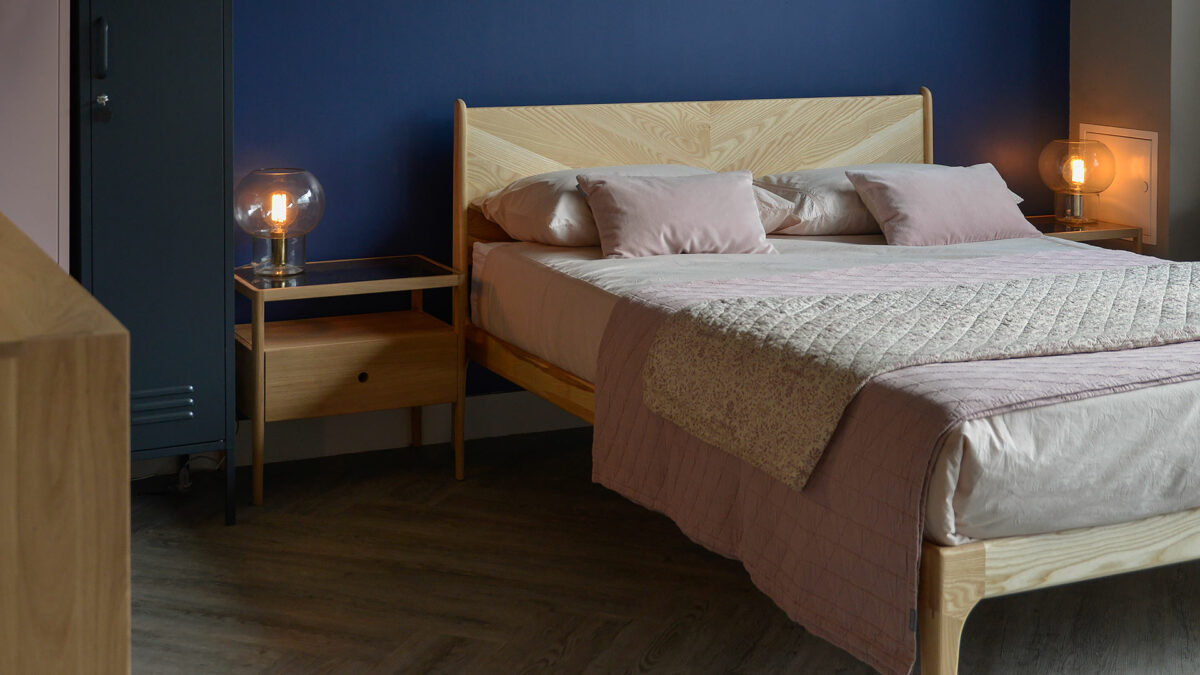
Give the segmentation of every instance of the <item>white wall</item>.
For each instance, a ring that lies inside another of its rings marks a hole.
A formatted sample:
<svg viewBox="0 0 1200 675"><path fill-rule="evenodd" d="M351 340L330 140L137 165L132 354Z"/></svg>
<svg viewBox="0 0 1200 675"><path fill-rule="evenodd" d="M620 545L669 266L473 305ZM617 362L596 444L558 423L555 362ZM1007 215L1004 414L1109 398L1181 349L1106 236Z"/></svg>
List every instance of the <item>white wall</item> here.
<svg viewBox="0 0 1200 675"><path fill-rule="evenodd" d="M69 78L70 0L3 0L0 7L0 209L65 269L69 269Z"/></svg>

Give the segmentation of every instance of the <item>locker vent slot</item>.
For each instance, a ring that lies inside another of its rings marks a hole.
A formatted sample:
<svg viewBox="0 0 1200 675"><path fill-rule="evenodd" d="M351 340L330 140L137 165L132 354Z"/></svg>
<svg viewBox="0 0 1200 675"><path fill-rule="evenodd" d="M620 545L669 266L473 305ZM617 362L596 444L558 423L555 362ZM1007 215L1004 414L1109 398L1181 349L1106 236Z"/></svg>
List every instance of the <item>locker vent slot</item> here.
<svg viewBox="0 0 1200 675"><path fill-rule="evenodd" d="M131 421L132 425L148 424L189 419L195 417L195 389L193 385L181 385L136 391L131 393Z"/></svg>

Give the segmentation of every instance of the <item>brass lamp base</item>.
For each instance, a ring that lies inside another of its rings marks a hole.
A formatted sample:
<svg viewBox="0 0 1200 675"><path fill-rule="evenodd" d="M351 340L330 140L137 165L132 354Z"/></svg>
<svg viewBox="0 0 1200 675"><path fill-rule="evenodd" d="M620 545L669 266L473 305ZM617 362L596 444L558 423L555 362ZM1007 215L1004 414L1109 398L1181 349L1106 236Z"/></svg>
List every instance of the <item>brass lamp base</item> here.
<svg viewBox="0 0 1200 675"><path fill-rule="evenodd" d="M1056 209L1056 222L1081 230L1083 225L1098 222L1093 218L1085 217L1083 213L1083 193L1060 193L1062 200L1062 209Z"/></svg>
<svg viewBox="0 0 1200 675"><path fill-rule="evenodd" d="M304 236L283 238L254 238L253 243L253 250L252 263L255 274L259 276L270 277L283 277L296 275L302 273L305 259L304 252Z"/></svg>

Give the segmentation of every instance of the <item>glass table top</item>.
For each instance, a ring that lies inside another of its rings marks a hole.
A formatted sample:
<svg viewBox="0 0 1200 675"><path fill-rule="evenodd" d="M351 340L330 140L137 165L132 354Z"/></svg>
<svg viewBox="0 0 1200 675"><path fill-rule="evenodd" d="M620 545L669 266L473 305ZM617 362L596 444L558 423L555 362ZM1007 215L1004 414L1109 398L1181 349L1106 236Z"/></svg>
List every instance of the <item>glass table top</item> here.
<svg viewBox="0 0 1200 675"><path fill-rule="evenodd" d="M267 291L275 289L298 288L402 279L415 279L453 275L455 271L417 255L344 260L307 262L302 273L288 277L257 277L249 265L236 268L235 275L240 282L257 290Z"/></svg>
<svg viewBox="0 0 1200 675"><path fill-rule="evenodd" d="M1135 226L1122 225L1100 221L1095 221L1078 225L1064 223L1056 221L1053 216L1035 216L1028 219L1042 234L1077 232L1103 232L1141 229Z"/></svg>

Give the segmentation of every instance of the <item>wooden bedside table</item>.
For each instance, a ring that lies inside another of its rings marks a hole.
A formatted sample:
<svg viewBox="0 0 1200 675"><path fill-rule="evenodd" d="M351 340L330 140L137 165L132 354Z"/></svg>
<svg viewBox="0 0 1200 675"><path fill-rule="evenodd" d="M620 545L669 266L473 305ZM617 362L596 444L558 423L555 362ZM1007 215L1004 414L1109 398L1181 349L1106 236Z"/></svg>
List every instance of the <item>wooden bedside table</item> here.
<svg viewBox="0 0 1200 675"><path fill-rule="evenodd" d="M306 263L303 274L280 278L256 277L249 265L235 269L235 290L252 301L252 322L235 326L239 404L253 421L253 504L260 505L263 498L263 451L266 422L406 407L412 408L413 445L420 445L420 406L441 403L453 404L452 432L457 476L462 478L463 456L462 422L464 359L461 327L445 323L421 311L423 289L452 288L460 294L464 275L419 255ZM410 290L412 310L267 322L264 308L268 302Z"/></svg>
<svg viewBox="0 0 1200 675"><path fill-rule="evenodd" d="M1142 231L1140 227L1101 222L1091 223L1076 227L1058 223L1052 215L1045 216L1031 216L1026 219L1045 235L1075 241L1094 241L1119 239L1132 241L1135 253L1142 253Z"/></svg>

